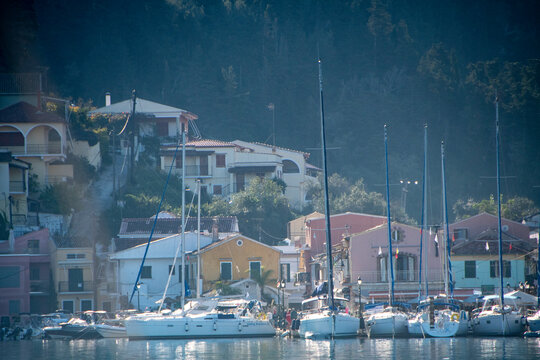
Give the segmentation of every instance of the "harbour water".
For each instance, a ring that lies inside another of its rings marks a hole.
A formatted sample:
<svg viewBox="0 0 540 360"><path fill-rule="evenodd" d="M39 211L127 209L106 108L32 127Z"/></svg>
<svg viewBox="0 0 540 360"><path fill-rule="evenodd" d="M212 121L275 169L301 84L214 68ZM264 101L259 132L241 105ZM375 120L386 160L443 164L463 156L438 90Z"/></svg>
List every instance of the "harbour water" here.
<svg viewBox="0 0 540 360"><path fill-rule="evenodd" d="M9 341L0 342L0 358L4 360L47 359L63 360L68 359L189 359L243 360L248 359L337 359L350 360L363 358L370 359L475 359L540 359L540 338L478 338L474 337L441 339L375 339L361 338L332 340L306 340L275 337L258 339L181 340L166 340L132 341L124 339L74 340L69 341L53 340Z"/></svg>

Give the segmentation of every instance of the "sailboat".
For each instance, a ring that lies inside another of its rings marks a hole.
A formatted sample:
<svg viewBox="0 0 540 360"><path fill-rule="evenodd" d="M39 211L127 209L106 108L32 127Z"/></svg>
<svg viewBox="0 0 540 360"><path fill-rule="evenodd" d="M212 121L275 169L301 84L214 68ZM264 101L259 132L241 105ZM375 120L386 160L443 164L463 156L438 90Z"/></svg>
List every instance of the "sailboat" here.
<svg viewBox="0 0 540 360"><path fill-rule="evenodd" d="M317 308L313 311L303 313L301 318L298 332L300 337L305 338L329 338L353 336L357 336L360 324L360 320L340 310L334 297L333 288L333 262L332 253L330 216L329 205L326 155L326 149L323 94L322 79L322 64L320 59L318 60L319 70L319 79L320 101L322 154L323 164L325 201L326 235L327 283L327 292L326 296L318 296L313 299L309 299L304 302L318 304Z"/></svg>
<svg viewBox="0 0 540 360"><path fill-rule="evenodd" d="M197 293L197 299L185 304L186 286L181 286L181 308L173 312L166 310L155 313L146 313L130 316L124 320L126 334L129 339L163 339L206 338L253 337L275 336L275 330L263 311L260 303L254 300L238 299L199 299L199 287ZM184 216L185 200L185 192L182 190L182 219L181 254L181 269L185 269L185 220ZM182 132L182 181L185 175L185 140L186 136L185 128ZM186 284L185 271L182 271L182 284ZM174 269L176 260L176 254L171 268ZM163 305L166 293L166 288L161 303ZM174 165L170 165L169 176ZM169 274L169 281L172 274L172 270ZM149 238L152 238L153 228Z"/></svg>
<svg viewBox="0 0 540 360"><path fill-rule="evenodd" d="M482 310L473 320L473 331L475 335L494 336L515 336L523 334L525 330L525 318L519 313L514 300L516 300L504 295L503 274L502 232L501 219L500 188L499 143L499 124L498 101L498 95L495 100L496 120L496 141L497 185L497 204L498 226L498 243L499 265L500 291L499 296L490 296L486 297ZM505 300L509 301L505 306Z"/></svg>
<svg viewBox="0 0 540 360"><path fill-rule="evenodd" d="M385 159L386 169L386 188L387 210L388 244L389 271L391 278L389 282L389 305L383 311L372 314L367 318L366 322L367 332L369 337L402 337L408 335L408 318L407 314L401 311L395 306L394 297L394 284L393 261L391 230L391 217L390 210L389 187L388 164L387 139L387 127L385 124L384 129Z"/></svg>
<svg viewBox="0 0 540 360"><path fill-rule="evenodd" d="M424 314L428 321L421 321L423 335L431 337L446 337L463 336L467 334L469 326L468 316L465 311L461 311L459 302L454 299L453 292L453 277L451 265L451 252L448 222L446 187L445 174L445 160L444 143L441 141L441 157L442 179L443 201L443 228L445 248L444 267L445 293L434 298L431 298L422 304L425 310Z"/></svg>

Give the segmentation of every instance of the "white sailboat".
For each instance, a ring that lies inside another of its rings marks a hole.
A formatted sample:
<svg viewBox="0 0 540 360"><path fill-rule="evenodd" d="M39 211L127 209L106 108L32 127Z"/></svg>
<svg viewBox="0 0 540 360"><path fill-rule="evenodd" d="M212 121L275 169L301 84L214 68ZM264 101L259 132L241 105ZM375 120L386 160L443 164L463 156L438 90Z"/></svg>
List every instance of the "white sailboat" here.
<svg viewBox="0 0 540 360"><path fill-rule="evenodd" d="M245 299L225 302L214 299L206 301L199 298L199 284L197 288L197 299L185 304L186 286L181 286L181 308L171 313L169 310L161 310L172 274L171 270L158 313L146 313L130 316L124 320L126 334L129 339L164 339L246 337L254 337L275 336L275 330L266 316L261 310L260 304L256 300L249 301ZM182 222L181 251L181 269L185 269L185 217L184 213L185 203L185 191L182 191ZM182 132L182 179L184 179L185 171L185 128ZM185 272L182 271L181 283L186 285ZM174 269L179 247L171 269Z"/></svg>
<svg viewBox="0 0 540 360"><path fill-rule="evenodd" d="M323 94L322 79L322 64L320 58L318 62L319 68L320 112L321 118L321 134L325 200L326 236L327 282L327 293L326 298L315 299L311 300L314 304L318 305L315 311L302 314L300 321L299 331L299 336L303 338L329 338L349 336L357 336L360 324L360 320L340 310L334 297L333 288L333 267L330 217L328 193L327 168L326 161L326 149Z"/></svg>
<svg viewBox="0 0 540 360"><path fill-rule="evenodd" d="M496 119L496 146L497 180L498 234L499 273L500 283L500 292L499 296L490 296L486 297L482 310L473 320L473 331L475 335L492 336L514 336L523 334L525 330L525 319L517 310L515 303L512 298L504 295L503 274L503 260L501 215L500 192L499 142L498 96L495 101ZM510 304L505 304L505 300L509 300Z"/></svg>
<svg viewBox="0 0 540 360"><path fill-rule="evenodd" d="M395 306L394 299L394 284L393 261L392 243L391 234L391 218L390 211L389 188L388 163L387 144L387 128L385 124L384 129L385 159L386 169L386 189L387 211L388 243L388 258L390 278L389 285L389 306L382 311L374 313L368 316L366 323L367 332L369 337L402 337L408 335L408 315Z"/></svg>
<svg viewBox="0 0 540 360"><path fill-rule="evenodd" d="M423 336L434 337L450 337L467 335L469 327L468 317L464 311L460 311L459 303L453 299L453 277L451 265L451 252L448 222L447 203L445 173L445 160L444 143L441 143L441 157L442 179L443 201L444 242L445 246L444 266L445 272L445 294L434 299L430 298L426 303L422 315L418 316Z"/></svg>
<svg viewBox="0 0 540 360"><path fill-rule="evenodd" d="M253 300L249 301L242 299L230 300L209 299L211 300L195 300L187 303L184 307L171 313L147 315L143 314L125 319L126 331L129 339L174 339L252 337L270 337L275 335L275 331L257 301Z"/></svg>

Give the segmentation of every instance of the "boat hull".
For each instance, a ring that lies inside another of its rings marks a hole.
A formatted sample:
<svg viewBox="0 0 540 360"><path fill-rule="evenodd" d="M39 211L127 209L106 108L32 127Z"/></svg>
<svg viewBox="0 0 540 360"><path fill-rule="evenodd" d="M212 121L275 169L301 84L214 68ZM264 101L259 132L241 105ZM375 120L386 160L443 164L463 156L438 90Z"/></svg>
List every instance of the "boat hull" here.
<svg viewBox="0 0 540 360"><path fill-rule="evenodd" d="M116 326L104 324L97 324L99 325L94 325L95 330L104 338L123 338L127 337L127 335L126 328L122 326Z"/></svg>
<svg viewBox="0 0 540 360"><path fill-rule="evenodd" d="M408 328L408 319L406 315L401 313L383 313L381 314L377 314L370 316L366 322L367 331L369 338L386 337L407 337L409 333Z"/></svg>
<svg viewBox="0 0 540 360"><path fill-rule="evenodd" d="M91 326L77 326L66 325L60 326L47 327L43 329L45 337L53 339L98 339L103 337Z"/></svg>
<svg viewBox="0 0 540 360"><path fill-rule="evenodd" d="M217 338L258 337L268 337L275 336L275 330L267 320L258 320L250 318L235 317L231 318L206 317L162 316L164 317L130 318L125 320L126 334L129 339L172 339Z"/></svg>
<svg viewBox="0 0 540 360"><path fill-rule="evenodd" d="M357 336L360 324L360 319L346 314L315 313L305 315L300 321L300 326L298 332L299 336L303 338L319 338L342 337L350 337Z"/></svg>
<svg viewBox="0 0 540 360"><path fill-rule="evenodd" d="M473 331L474 335L483 336L518 336L523 334L525 330L525 323L524 319L521 315L513 313L505 314L504 317L504 331L503 328L503 316L499 313L494 313L484 314L480 313L479 316L474 319L473 324Z"/></svg>

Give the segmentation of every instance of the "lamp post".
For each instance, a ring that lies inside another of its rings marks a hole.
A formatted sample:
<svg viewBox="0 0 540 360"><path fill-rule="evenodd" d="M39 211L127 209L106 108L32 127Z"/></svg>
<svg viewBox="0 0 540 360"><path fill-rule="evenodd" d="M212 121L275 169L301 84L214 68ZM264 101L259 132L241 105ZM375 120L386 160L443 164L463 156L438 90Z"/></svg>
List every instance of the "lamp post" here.
<svg viewBox="0 0 540 360"><path fill-rule="evenodd" d="M362 281L360 277L358 277L357 281L358 285L359 301L359 311L360 325L360 329L364 329L364 322L362 310L362 306L361 287Z"/></svg>

